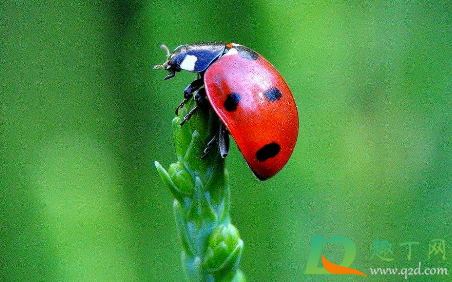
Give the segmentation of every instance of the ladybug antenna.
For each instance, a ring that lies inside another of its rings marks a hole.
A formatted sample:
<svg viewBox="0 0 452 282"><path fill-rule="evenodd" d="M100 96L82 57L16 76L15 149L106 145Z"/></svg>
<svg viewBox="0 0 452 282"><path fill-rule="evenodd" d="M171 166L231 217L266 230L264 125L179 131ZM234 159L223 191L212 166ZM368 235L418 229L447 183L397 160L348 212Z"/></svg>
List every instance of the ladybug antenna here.
<svg viewBox="0 0 452 282"><path fill-rule="evenodd" d="M170 51L168 47L165 45L163 44L159 47L166 52L166 53L167 58L168 60L171 55Z"/></svg>
<svg viewBox="0 0 452 282"><path fill-rule="evenodd" d="M171 53L169 49L166 45L163 44L159 47L162 49L166 52L167 60L167 62L163 63L165 64L158 65L156 65L152 68L155 69L166 69L167 65L169 59L171 55Z"/></svg>

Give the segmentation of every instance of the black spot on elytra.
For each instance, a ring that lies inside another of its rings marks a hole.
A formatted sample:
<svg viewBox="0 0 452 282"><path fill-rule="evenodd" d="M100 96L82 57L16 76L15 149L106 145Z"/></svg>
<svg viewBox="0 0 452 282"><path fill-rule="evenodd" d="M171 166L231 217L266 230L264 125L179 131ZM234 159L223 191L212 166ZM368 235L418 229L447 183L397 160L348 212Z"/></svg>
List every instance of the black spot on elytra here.
<svg viewBox="0 0 452 282"><path fill-rule="evenodd" d="M244 46L237 46L233 48L235 48L237 49L239 56L245 59L250 60L257 60L259 56L256 52L251 49Z"/></svg>
<svg viewBox="0 0 452 282"><path fill-rule="evenodd" d="M273 87L273 88L267 90L264 94L266 98L269 102L274 102L282 98L282 93L277 88Z"/></svg>
<svg viewBox="0 0 452 282"><path fill-rule="evenodd" d="M256 152L256 156L258 161L261 162L268 160L267 159L275 157L280 151L280 146L276 143L272 142L274 143L270 143L264 146Z"/></svg>
<svg viewBox="0 0 452 282"><path fill-rule="evenodd" d="M227 111L231 112L236 110L241 98L239 94L237 93L232 93L228 95L224 103L224 107L225 107Z"/></svg>

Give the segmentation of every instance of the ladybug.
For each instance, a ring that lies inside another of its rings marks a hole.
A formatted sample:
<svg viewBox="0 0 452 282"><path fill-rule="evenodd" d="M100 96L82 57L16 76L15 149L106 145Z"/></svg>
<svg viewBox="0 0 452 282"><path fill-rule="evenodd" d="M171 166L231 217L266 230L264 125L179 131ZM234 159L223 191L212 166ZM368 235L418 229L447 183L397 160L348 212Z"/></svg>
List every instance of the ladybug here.
<svg viewBox="0 0 452 282"><path fill-rule="evenodd" d="M218 143L221 156L224 157L228 154L229 144L228 134L231 134L249 166L259 180L265 180L273 176L282 169L292 155L297 139L299 126L297 109L294 99L288 86L283 78L273 65L254 50L238 44L213 42L215 43L200 43L178 46L172 54L165 45L160 46L167 52L167 60L161 65L156 65L153 69L164 69L170 72L164 79L174 78L175 73L183 70L197 74L197 78L184 89L184 101L176 108L176 114L194 95L196 106L182 119L181 126L190 119L206 98L222 122L218 132L207 145L203 157Z"/></svg>

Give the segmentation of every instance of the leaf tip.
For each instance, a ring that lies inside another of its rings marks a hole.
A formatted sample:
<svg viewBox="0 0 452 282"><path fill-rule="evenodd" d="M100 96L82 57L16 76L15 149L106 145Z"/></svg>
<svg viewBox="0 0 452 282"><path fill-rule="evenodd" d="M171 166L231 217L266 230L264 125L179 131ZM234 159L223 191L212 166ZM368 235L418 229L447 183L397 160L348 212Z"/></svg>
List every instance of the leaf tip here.
<svg viewBox="0 0 452 282"><path fill-rule="evenodd" d="M157 169L162 166L160 164L158 161L154 161L154 164Z"/></svg>

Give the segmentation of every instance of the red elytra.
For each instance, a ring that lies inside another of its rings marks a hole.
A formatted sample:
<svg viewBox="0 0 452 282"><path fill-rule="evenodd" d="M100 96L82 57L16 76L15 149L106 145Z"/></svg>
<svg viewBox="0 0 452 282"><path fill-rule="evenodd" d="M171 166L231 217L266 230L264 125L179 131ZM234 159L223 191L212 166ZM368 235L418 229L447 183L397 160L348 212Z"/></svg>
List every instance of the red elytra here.
<svg viewBox="0 0 452 282"><path fill-rule="evenodd" d="M289 87L278 71L265 59L260 55L255 59L244 58L236 52L230 51L207 68L204 77L205 88L209 102L234 139L249 166L256 176L261 180L270 178L283 168L292 154L297 140L299 124L297 108Z"/></svg>

